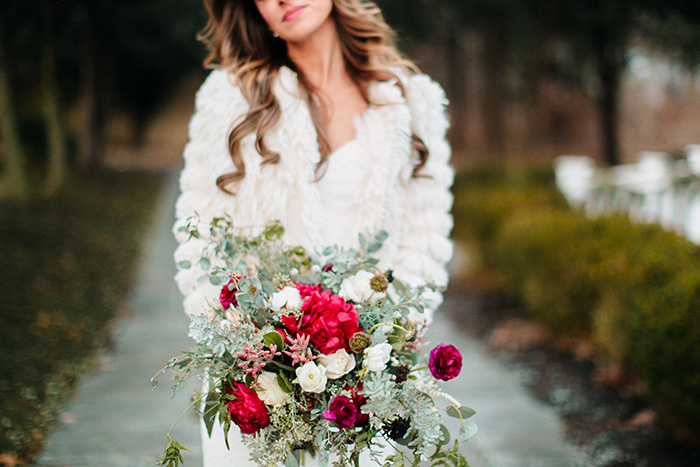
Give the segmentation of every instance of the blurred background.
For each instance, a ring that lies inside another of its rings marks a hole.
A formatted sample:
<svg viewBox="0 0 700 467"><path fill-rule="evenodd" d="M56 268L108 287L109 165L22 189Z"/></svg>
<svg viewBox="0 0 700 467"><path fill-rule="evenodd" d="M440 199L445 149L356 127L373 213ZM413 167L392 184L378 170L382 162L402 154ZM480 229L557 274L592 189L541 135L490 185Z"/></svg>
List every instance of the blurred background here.
<svg viewBox="0 0 700 467"><path fill-rule="evenodd" d="M200 66L207 50L195 38L206 23L205 11L198 0L5 0L0 7L0 287L3 297L0 319L0 464L35 459L82 376L95 367L97 350L112 346L109 322L126 313L122 301L132 283L142 244L163 187L179 166L195 92L207 74ZM580 297L607 296L607 301L590 300L572 334L595 348L589 353L605 368L622 368L615 375L630 372L642 381L653 407L664 407L676 394L647 382L668 377L639 363L657 347L634 353L615 329L630 329L626 320L599 310L622 309L621 299L599 289L611 276L591 282L584 291L567 289L554 299L543 299L554 274L530 281L521 268L509 280L494 252L518 255L521 245L506 242L528 222L509 219L510 214L541 207L560 213L567 205L554 187L553 160L563 154L587 155L600 167L635 162L640 150L680 154L687 145L700 143L700 2L687 0L414 0L402 2L379 0L388 21L397 31L401 50L444 86L451 102L453 162L459 171L455 187L455 239L463 242L480 281L509 290L540 324L554 330L570 315L552 317L550 311L565 301L580 303ZM667 284L675 284L680 265L692 271L698 264L694 246L677 244L682 258L659 265L655 258L648 261L656 279L648 283L646 269L628 290L664 290L659 302L668 302ZM684 394L682 404L664 422L677 439L697 441L697 425L687 414L700 414L700 402L685 396L700 387L697 366L687 381L667 383ZM683 310L672 309L673 323L659 340L661 348L690 322L700 280L686 279ZM630 252L618 246L637 237L618 226L592 228L595 233L606 229L628 240L592 245L589 260L621 251L628 262ZM683 337L685 351L665 357L665 363L700 361L696 335ZM579 243L580 238L552 238L542 233L531 241ZM659 236L657 252L681 240ZM579 221L548 220L557 230ZM570 278L580 288L581 277ZM510 221L510 231L499 230Z"/></svg>

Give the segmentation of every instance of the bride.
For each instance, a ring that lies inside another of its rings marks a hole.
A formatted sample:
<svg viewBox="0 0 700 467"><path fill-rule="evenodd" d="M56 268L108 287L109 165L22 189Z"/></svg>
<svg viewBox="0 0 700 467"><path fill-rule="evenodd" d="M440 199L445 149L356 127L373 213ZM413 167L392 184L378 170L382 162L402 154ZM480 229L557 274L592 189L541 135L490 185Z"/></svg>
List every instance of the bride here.
<svg viewBox="0 0 700 467"><path fill-rule="evenodd" d="M417 73L414 65L399 54L392 42L392 33L375 4L366 0L203 0L211 21L204 35L211 51L204 63L214 69L197 94L196 110L189 127L190 140L184 152L185 165L180 178L181 194L177 202L175 231L195 212L205 221L229 213L242 234L257 234L270 220L281 220L286 229L286 241L312 251L329 244L356 247L358 233L386 230L390 237L379 252L380 264L408 283L432 282L444 287L448 280L445 265L453 253L449 236L452 225L450 190L454 172L449 164L450 150L445 138L448 123L445 113L446 98L440 86L424 75ZM225 447L222 430L217 423L210 439L203 427L204 467L247 466L252 465L235 426L229 432L230 451ZM186 314L202 313L206 301L220 292L206 281L199 281L194 268L179 270L175 278L183 294ZM200 257L202 244L176 233L180 244L174 255L177 262ZM414 317L430 322L430 315ZM364 458L361 465L373 465Z"/></svg>

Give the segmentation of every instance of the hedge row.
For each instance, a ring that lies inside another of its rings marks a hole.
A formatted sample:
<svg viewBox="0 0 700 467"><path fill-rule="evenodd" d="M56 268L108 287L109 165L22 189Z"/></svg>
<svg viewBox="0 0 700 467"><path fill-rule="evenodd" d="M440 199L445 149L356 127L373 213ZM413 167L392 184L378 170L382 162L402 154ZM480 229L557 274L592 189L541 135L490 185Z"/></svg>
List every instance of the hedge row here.
<svg viewBox="0 0 700 467"><path fill-rule="evenodd" d="M73 179L58 196L50 200L34 199L24 205L0 204L0 290L2 297L0 308L0 453L25 462L32 461L40 454L47 434L70 399L80 378L92 367L97 349L109 344L108 325L122 303L133 278L143 237L152 216L154 204L162 186L162 177L158 175L117 174Z"/></svg>
<svg viewBox="0 0 700 467"><path fill-rule="evenodd" d="M622 217L587 218L582 214L563 207L553 187L522 184L507 187L473 182L471 186L457 185L455 204L457 235L479 250L483 267L503 275L511 289L521 298L532 317L560 334L589 337L596 347L599 358L607 363L620 364L645 385L649 396L659 410L661 420L671 428L684 428L700 433L700 256L697 247L678 235L663 230L655 226L634 224Z"/></svg>

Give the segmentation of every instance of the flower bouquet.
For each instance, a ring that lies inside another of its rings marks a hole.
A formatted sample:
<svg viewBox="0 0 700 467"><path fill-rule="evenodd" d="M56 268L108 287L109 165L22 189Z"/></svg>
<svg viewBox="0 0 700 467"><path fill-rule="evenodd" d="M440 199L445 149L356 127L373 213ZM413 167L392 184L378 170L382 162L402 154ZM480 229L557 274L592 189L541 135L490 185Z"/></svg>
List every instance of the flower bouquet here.
<svg viewBox="0 0 700 467"><path fill-rule="evenodd" d="M441 344L432 349L427 360L420 348L424 343L421 314L434 304L434 289L428 286L412 288L392 277L392 272L379 270L373 256L388 236L384 231L372 236L359 235L359 250L330 246L312 258L303 248L287 246L282 240L284 230L279 223L272 223L257 237L236 236L231 218L217 218L203 228L199 219L193 216L181 230L191 237L205 240L201 258L196 263L182 262L178 267L202 269L201 279L221 288L220 295L207 303L202 313L191 319L190 334L197 343L192 350L172 359L163 370L171 369L176 389L183 388L187 379L194 374L203 374L206 390L195 393L191 407L200 410L209 433L218 420L226 436L235 424L252 459L260 466L303 466L304 456L314 455L320 465L359 465L360 452L369 451L375 465L415 465L423 461L436 465L467 466L466 461L458 451L459 443L476 433L476 426L467 420L474 412L437 388L435 379L448 380L459 375L463 358L454 346ZM159 464L175 467L182 462L181 445L168 434L165 455ZM452 444L442 414L460 419L459 437ZM435 404L438 399L445 401L444 409ZM400 449L381 450L387 444Z"/></svg>

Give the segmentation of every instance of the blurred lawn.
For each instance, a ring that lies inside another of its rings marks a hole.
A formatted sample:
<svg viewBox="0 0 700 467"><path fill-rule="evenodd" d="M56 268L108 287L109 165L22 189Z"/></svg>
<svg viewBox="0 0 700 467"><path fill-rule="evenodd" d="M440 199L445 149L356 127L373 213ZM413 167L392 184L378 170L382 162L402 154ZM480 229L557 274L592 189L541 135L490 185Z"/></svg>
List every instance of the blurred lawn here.
<svg viewBox="0 0 700 467"><path fill-rule="evenodd" d="M162 188L162 176L119 174L87 179L74 179L59 197L49 200L34 200L24 206L0 205L0 291L2 295L0 324L0 452L29 460L39 453L46 433L70 397L79 378L92 367L96 349L109 344L108 324L117 312L132 280L143 236L150 220L156 198Z"/></svg>

